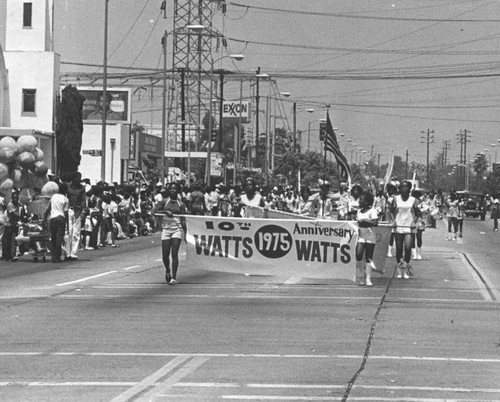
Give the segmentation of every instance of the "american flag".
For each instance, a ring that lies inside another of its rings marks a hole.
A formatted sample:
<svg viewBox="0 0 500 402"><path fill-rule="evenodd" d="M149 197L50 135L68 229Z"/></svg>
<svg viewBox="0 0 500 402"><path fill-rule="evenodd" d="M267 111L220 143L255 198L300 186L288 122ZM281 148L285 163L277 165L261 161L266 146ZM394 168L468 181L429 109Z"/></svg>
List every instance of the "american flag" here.
<svg viewBox="0 0 500 402"><path fill-rule="evenodd" d="M336 135L331 122L328 111L327 113L326 126L326 132L324 140L324 147L325 151L329 151L333 153L336 159L338 167L339 167L340 175L343 179L350 182L351 172L350 167L345 157L342 153L339 145L337 141Z"/></svg>

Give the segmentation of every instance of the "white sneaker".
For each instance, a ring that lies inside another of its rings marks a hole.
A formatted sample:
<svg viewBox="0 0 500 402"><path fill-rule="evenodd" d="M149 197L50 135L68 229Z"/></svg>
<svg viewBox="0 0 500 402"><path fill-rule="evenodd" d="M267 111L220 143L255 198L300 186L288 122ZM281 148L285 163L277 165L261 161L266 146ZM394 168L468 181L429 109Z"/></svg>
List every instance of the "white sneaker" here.
<svg viewBox="0 0 500 402"><path fill-rule="evenodd" d="M367 279L366 282L366 286L368 287L372 287L373 285L370 279Z"/></svg>
<svg viewBox="0 0 500 402"><path fill-rule="evenodd" d="M401 263L397 265L397 273L396 277L399 279L403 278L402 277L402 265Z"/></svg>
<svg viewBox="0 0 500 402"><path fill-rule="evenodd" d="M412 258L413 260L417 259L417 251L414 247L412 250Z"/></svg>
<svg viewBox="0 0 500 402"><path fill-rule="evenodd" d="M421 249L419 248L417 248L416 259L418 260L422 260Z"/></svg>

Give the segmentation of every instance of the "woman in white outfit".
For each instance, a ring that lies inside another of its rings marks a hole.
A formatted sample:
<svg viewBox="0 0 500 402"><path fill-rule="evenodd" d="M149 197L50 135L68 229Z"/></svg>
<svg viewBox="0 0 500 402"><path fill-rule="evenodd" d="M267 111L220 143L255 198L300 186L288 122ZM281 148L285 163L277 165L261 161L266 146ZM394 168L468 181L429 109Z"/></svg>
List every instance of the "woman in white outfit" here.
<svg viewBox="0 0 500 402"><path fill-rule="evenodd" d="M417 218L420 216L417 199L409 195L413 184L409 181L405 180L400 184L399 194L395 196L391 207L391 211L394 217L393 230L396 248L397 274L397 278L401 278L408 279L412 273L409 263L411 259L411 252L414 242Z"/></svg>

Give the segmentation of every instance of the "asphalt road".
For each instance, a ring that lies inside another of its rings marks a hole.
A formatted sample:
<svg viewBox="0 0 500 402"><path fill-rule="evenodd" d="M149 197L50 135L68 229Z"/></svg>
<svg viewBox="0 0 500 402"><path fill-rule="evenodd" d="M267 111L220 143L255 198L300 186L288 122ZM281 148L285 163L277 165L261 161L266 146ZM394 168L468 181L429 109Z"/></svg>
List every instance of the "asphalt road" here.
<svg viewBox="0 0 500 402"><path fill-rule="evenodd" d="M394 259L387 261L385 277L375 277L373 288L362 288L348 282L290 277L272 277L221 273L191 266L182 256L178 286L166 286L160 255L159 235L123 241L120 248L80 253L80 261L62 264L35 263L26 255L16 263L0 263L0 401L222 401L496 401L500 400L500 272L498 265L500 233L492 231L492 222L466 219L463 238L447 243L444 222L424 233L423 260L413 262L415 277L409 280L392 279Z"/></svg>

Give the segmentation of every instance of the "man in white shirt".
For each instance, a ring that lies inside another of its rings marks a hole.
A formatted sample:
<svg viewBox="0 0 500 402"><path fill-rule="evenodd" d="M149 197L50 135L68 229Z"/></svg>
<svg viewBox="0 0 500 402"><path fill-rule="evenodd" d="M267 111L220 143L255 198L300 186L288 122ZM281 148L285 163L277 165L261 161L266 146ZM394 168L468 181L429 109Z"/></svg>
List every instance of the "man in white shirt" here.
<svg viewBox="0 0 500 402"><path fill-rule="evenodd" d="M52 262L57 263L61 263L62 247L65 233L68 226L69 220L68 209L69 211L69 201L66 195L68 190L68 184L63 182L59 184L59 193L52 195L46 214L46 218L49 222L51 239L51 244Z"/></svg>

